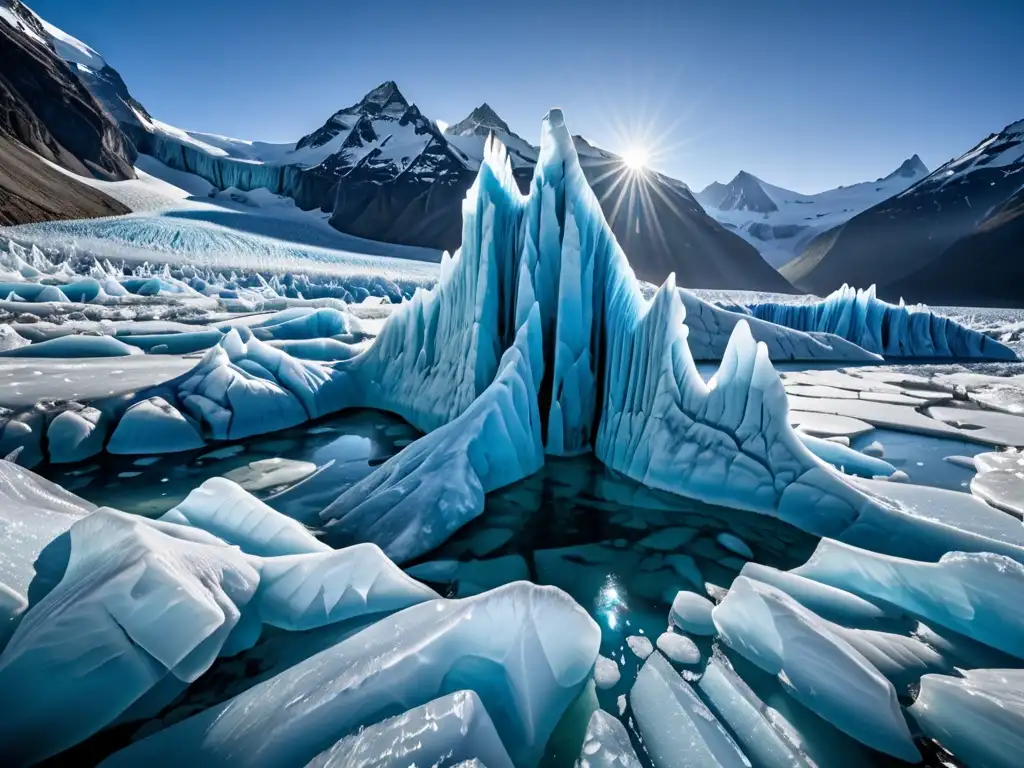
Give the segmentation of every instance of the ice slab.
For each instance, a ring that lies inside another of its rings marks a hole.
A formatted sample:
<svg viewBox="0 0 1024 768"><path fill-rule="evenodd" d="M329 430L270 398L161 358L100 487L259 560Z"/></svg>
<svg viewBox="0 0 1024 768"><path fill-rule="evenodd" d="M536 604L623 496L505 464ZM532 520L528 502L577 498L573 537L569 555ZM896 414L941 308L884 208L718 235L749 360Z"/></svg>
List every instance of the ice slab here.
<svg viewBox="0 0 1024 768"><path fill-rule="evenodd" d="M995 445L1020 447L1024 446L1024 416L1010 413L972 408L957 408L945 406L932 406L927 409L928 415L941 422L951 425L972 436L974 440Z"/></svg>
<svg viewBox="0 0 1024 768"><path fill-rule="evenodd" d="M598 653L600 630L584 610L559 590L519 582L464 600L435 600L401 611L232 699L137 742L102 763L107 768L125 766L236 765L240 761L252 767L304 764L345 736L397 710L404 711L458 690L474 689L491 718L515 766L534 765L560 717L589 679Z"/></svg>
<svg viewBox="0 0 1024 768"><path fill-rule="evenodd" d="M106 426L102 412L95 408L87 406L76 410L70 408L57 414L51 421L46 432L49 459L53 463L72 463L81 461L102 452L106 435Z"/></svg>
<svg viewBox="0 0 1024 768"><path fill-rule="evenodd" d="M187 684L201 676L219 655L235 653L256 642L263 622L288 630L309 629L368 614L397 610L434 597L434 593L406 576L373 545L309 554L264 558L249 556L199 528L136 517L104 508L82 517L70 527L65 570L59 582L27 613L0 657L0 706L18 715L1 719L0 738L14 763L33 762L74 744L108 724L169 675Z"/></svg>
<svg viewBox="0 0 1024 768"><path fill-rule="evenodd" d="M920 757L900 708L893 685L858 651L829 627L828 623L775 587L740 576L734 582L728 594L712 613L723 642L765 671L777 676L785 689L796 699L827 721L870 747L910 762L917 762Z"/></svg>
<svg viewBox="0 0 1024 768"><path fill-rule="evenodd" d="M64 533L77 521L95 510L95 505L66 491L59 486L10 461L0 460L0 650L28 603L29 587L36 575L36 561L42 551Z"/></svg>
<svg viewBox="0 0 1024 768"><path fill-rule="evenodd" d="M700 635L713 635L717 632L712 616L713 603L701 595L688 591L680 591L673 600L669 618L670 623L689 633Z"/></svg>
<svg viewBox="0 0 1024 768"><path fill-rule="evenodd" d="M672 668L662 655L656 652L650 656L638 674L629 696L629 701L648 753L657 768L697 768L701 766L720 766L724 768L750 768L750 762L725 729L687 683Z"/></svg>
<svg viewBox="0 0 1024 768"><path fill-rule="evenodd" d="M162 521L187 525L202 529L231 544L237 545L246 553L261 556L273 556L332 551L328 546L318 541L306 527L273 509L230 480L218 477L209 479L193 491L179 504L161 517Z"/></svg>
<svg viewBox="0 0 1024 768"><path fill-rule="evenodd" d="M717 652L709 661L698 684L710 707L720 720L727 725L751 763L759 768L816 768L816 763L804 753L795 735L776 725L784 719L762 702L736 672L723 654Z"/></svg>
<svg viewBox="0 0 1024 768"><path fill-rule="evenodd" d="M124 343L111 336L67 336L0 352L0 356L19 358L25 357L56 358L74 358L119 357L141 354L140 350Z"/></svg>
<svg viewBox="0 0 1024 768"><path fill-rule="evenodd" d="M882 600L920 617L927 623L937 624L1019 658L1024 658L1024 609L1016 597L1024 587L1024 566L1008 557L987 552L968 553L948 552L936 563L911 560L883 555L825 539L805 565L794 569L794 573L872 600Z"/></svg>
<svg viewBox="0 0 1024 768"><path fill-rule="evenodd" d="M588 723L581 752L576 762L576 768L641 768L641 764L632 746L628 733L622 723L615 717L600 709L593 713Z"/></svg>
<svg viewBox="0 0 1024 768"><path fill-rule="evenodd" d="M251 462L247 465L230 471L223 476L247 491L256 491L283 485L291 485L313 474L317 469L317 465L310 462L292 460L280 458L271 458Z"/></svg>
<svg viewBox="0 0 1024 768"><path fill-rule="evenodd" d="M854 474L866 478L887 477L896 472L896 468L888 462L829 440L823 440L808 434L802 434L799 438L817 457L848 474Z"/></svg>
<svg viewBox="0 0 1024 768"><path fill-rule="evenodd" d="M658 636L656 643L657 647L667 658L676 663L689 665L698 663L701 658L700 651L694 642L686 636L668 631Z"/></svg>
<svg viewBox="0 0 1024 768"><path fill-rule="evenodd" d="M973 462L977 472L970 485L971 493L994 506L1020 518L1024 518L1024 455L1011 450L1004 452L981 453L974 457Z"/></svg>
<svg viewBox="0 0 1024 768"><path fill-rule="evenodd" d="M964 671L963 677L928 675L922 678L919 695L909 711L924 733L937 741L960 761L973 768L1016 768L1024 751L1024 669L981 669Z"/></svg>
<svg viewBox="0 0 1024 768"><path fill-rule="evenodd" d="M614 687L620 679L621 675L618 665L614 660L607 658L603 656L599 656L595 664L594 677L595 683L598 688L603 690Z"/></svg>
<svg viewBox="0 0 1024 768"><path fill-rule="evenodd" d="M792 409L789 413L789 423L808 435L825 437L832 436L841 436L852 437L872 431L874 427L869 423L853 417L826 413L819 413L811 411L801 411L791 403Z"/></svg>
<svg viewBox="0 0 1024 768"><path fill-rule="evenodd" d="M476 693L469 691L458 691L378 723L365 727L345 738L306 764L306 768L362 768L370 765L379 768L405 768L412 765L432 766L439 768L454 766L464 761L477 759L488 768L512 768L513 764L503 746L493 723Z"/></svg>

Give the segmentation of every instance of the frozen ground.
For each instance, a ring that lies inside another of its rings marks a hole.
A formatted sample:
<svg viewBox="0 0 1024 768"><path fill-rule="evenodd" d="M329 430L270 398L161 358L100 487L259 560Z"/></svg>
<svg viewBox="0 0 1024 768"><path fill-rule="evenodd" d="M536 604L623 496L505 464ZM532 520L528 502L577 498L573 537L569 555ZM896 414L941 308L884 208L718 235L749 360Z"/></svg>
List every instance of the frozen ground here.
<svg viewBox="0 0 1024 768"><path fill-rule="evenodd" d="M111 230L74 253L59 233L42 250L21 235L0 253L5 330L0 337L1 456L0 491L0 739L9 764L140 765L399 765L398 752L430 765L473 756L488 765L747 766L1016 766L1024 720L1019 690L1024 645L1024 508L1024 365L1018 362L891 361L839 337L784 328L681 295L670 282L644 299L579 177L565 127L554 114L546 123L538 180L528 198L517 196L500 149L492 146L466 209L466 248L437 266L367 255L311 273L309 250L322 221L296 211L263 213L237 227L177 215L214 209L246 217L246 201L183 198L147 176L118 190L140 210ZM831 328L850 336L856 311L880 307L862 294L833 298L822 313ZM913 343L966 338L968 354L988 344L928 314ZM165 266L163 228L181 219L188 261L206 252L210 261ZM107 262L90 248L101 242L137 249L151 264ZM282 222L294 233L261 251L250 230ZM973 329L991 329L1013 317L964 312ZM704 298L737 308L765 303L765 298L719 294ZM245 250L244 264L222 263L221 236ZM289 275L278 259L292 247L295 267ZM721 359L697 368L698 347ZM565 217L547 217L555 199L565 202Z"/></svg>

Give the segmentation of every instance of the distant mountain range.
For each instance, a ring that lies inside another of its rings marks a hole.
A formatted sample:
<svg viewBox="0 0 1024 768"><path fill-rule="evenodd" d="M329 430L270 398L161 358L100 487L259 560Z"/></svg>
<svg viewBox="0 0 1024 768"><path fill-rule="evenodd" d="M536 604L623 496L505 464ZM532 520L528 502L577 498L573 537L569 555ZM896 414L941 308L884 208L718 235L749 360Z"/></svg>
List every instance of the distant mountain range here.
<svg viewBox="0 0 1024 768"><path fill-rule="evenodd" d="M136 153L150 154L171 168L196 174L220 189L265 190L292 198L301 209L327 211L336 230L375 240L455 250L461 238L461 204L479 169L487 136L493 132L507 147L514 174L522 190L528 189L539 149L521 137L486 102L444 130L405 98L397 84L388 80L293 143L265 143L179 129L153 118L130 93L123 78L94 49L44 21L17 0L0 0L0 224L126 213L124 206L63 172L112 180L132 178ZM631 173L618 156L573 136L582 166L616 235L639 278L659 283L672 271L686 287L790 292L794 287L823 295L845 283L878 286L880 296L936 303L1024 305L1024 260L1021 247L1024 218L1024 124L1023 120L984 140L970 151L930 173L916 154L883 179L805 196L741 171L729 184L713 183L694 197L684 183L655 172Z"/></svg>
<svg viewBox="0 0 1024 768"><path fill-rule="evenodd" d="M822 295L845 282L857 285L877 284L882 297L940 304L1024 306L1024 119L988 137L963 155L946 163L907 190L877 204L843 224L816 237L798 258L785 265L780 271L799 287Z"/></svg>
<svg viewBox="0 0 1024 768"><path fill-rule="evenodd" d="M358 101L334 113L322 125L296 141L277 145L179 129L153 118L131 94L121 76L94 49L42 20L15 0L0 0L12 9L0 24L9 36L36 37L51 59L64 59L60 74L91 95L93 107L117 124L124 148L118 178L130 176L133 151L151 155L170 167L198 175L219 188L264 189L293 198L300 208L325 210L336 230L374 240L455 250L461 242L461 204L479 169L487 136L493 132L507 146L516 178L524 191L528 188L539 150L514 132L487 103L444 131L407 99L393 80L381 84ZM630 174L620 159L575 136L581 162L618 239L639 278L659 283L672 271L682 285L698 288L737 288L768 291L794 291L787 281L761 260L756 250L708 217L684 184L656 173Z"/></svg>
<svg viewBox="0 0 1024 768"><path fill-rule="evenodd" d="M819 234L843 223L870 207L903 191L928 175L928 169L916 154L889 175L876 180L830 190L814 195L805 195L766 183L752 174L741 170L729 184L714 182L695 196L707 212L727 228L735 232L755 247L771 265L780 267L799 255L811 240Z"/></svg>

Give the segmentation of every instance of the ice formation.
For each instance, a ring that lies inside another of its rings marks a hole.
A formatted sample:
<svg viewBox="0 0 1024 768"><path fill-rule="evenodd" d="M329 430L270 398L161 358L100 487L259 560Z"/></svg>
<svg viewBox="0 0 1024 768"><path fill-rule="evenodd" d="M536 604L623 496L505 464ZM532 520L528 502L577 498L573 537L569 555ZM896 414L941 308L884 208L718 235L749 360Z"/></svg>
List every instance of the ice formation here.
<svg viewBox="0 0 1024 768"><path fill-rule="evenodd" d="M721 723L711 713L686 681L682 679L660 653L655 652L645 662L639 673L629 696L629 701L644 741L645 746L654 764L660 768L688 768L704 765L720 766L724 768L750 768L751 764Z"/></svg>
<svg viewBox="0 0 1024 768"><path fill-rule="evenodd" d="M908 711L927 736L937 740L965 765L989 768L1017 768L1024 752L1024 669L981 669L967 671L960 677L929 675L922 678L919 696Z"/></svg>
<svg viewBox="0 0 1024 768"><path fill-rule="evenodd" d="M778 676L785 689L796 699L836 727L873 748L911 762L917 762L920 757L900 708L894 686L857 650L821 619L777 588L742 577L737 578L725 599L713 612L714 622L723 640L732 648L768 673Z"/></svg>
<svg viewBox="0 0 1024 768"><path fill-rule="evenodd" d="M1017 596L1024 587L1024 565L1006 556L987 552L972 553L948 552L936 564L888 556L825 539L820 542L814 554L806 564L795 569L794 573L867 599L881 601L898 607L927 621L952 630L1018 658L1024 658L1024 611Z"/></svg>
<svg viewBox="0 0 1024 768"><path fill-rule="evenodd" d="M473 691L457 691L351 734L306 764L306 768L358 768L371 765L377 768L406 768L413 765L434 766L454 766L468 760L478 760L488 768L512 768L513 763L504 748L493 723L478 696Z"/></svg>
<svg viewBox="0 0 1024 768"><path fill-rule="evenodd" d="M755 317L780 325L804 331L830 333L845 339L868 351L883 355L887 358L936 358L961 359L1016 360L1016 354L1008 347L980 332L969 329L952 320L932 313L924 306L893 305L877 299L874 286L862 291L845 285L820 302L791 304L768 303L752 305L749 309Z"/></svg>
<svg viewBox="0 0 1024 768"><path fill-rule="evenodd" d="M575 764L579 768L641 768L641 764L634 751L627 731L620 721L606 712L599 710L593 713L587 727L580 756Z"/></svg>
<svg viewBox="0 0 1024 768"><path fill-rule="evenodd" d="M537 762L556 723L590 677L598 652L601 631L584 610L559 590L519 582L464 600L435 600L398 612L223 704L211 708L129 746L103 763L104 768L127 766L233 765L262 766L302 765L360 727L459 690L473 689L486 709L514 765L527 767Z"/></svg>
<svg viewBox="0 0 1024 768"><path fill-rule="evenodd" d="M1024 455L1015 451L984 453L974 457L973 461L978 473L971 481L970 488L972 493L992 505L1020 518L1024 518Z"/></svg>
<svg viewBox="0 0 1024 768"><path fill-rule="evenodd" d="M263 558L248 555L197 527L153 521L103 508L86 515L69 527L64 576L27 612L0 657L0 706L10 715L0 720L0 737L7 758L18 764L35 761L74 744L108 724L169 675L188 684L203 674L220 654L232 655L256 642L263 623L291 630L308 629L371 613L397 610L434 597L434 592L406 576L371 545L306 554ZM266 532L283 526L256 524L248 541L263 542ZM242 529L254 520L234 517L220 528Z"/></svg>
<svg viewBox="0 0 1024 768"><path fill-rule="evenodd" d="M698 685L717 717L727 725L752 763L760 768L816 768L816 764L802 750L798 741L791 732L780 726L781 717L764 704L736 672L724 654L716 652L707 665Z"/></svg>

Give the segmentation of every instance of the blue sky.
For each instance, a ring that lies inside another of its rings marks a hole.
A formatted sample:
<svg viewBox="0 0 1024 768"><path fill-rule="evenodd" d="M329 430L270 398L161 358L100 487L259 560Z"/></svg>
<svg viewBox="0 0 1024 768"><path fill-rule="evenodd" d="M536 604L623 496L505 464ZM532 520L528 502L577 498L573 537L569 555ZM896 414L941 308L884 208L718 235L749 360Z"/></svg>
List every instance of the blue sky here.
<svg viewBox="0 0 1024 768"><path fill-rule="evenodd" d="M623 152L630 143L648 144L655 167L699 188L714 180L727 181L741 168L778 185L809 193L884 175L916 151L931 168L962 152L988 134L1024 116L1024 85L1019 76L1020 31L1024 28L1024 0L573 0L336 1L184 0L162 3L130 0L28 0L41 16L96 48L122 74L134 94L155 117L183 128L267 141L291 141L319 126L333 111L353 103L377 83L391 78L426 115L453 123L485 100L523 137L536 142L540 119L550 106L562 106L572 130L611 150Z"/></svg>

